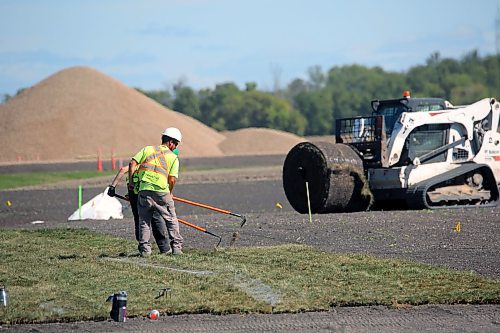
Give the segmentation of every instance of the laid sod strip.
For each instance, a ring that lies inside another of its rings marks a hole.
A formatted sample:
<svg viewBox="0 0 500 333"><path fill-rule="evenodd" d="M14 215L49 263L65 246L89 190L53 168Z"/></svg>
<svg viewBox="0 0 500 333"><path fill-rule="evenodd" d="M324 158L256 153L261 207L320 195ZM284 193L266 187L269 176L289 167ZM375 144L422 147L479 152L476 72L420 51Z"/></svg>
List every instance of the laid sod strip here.
<svg viewBox="0 0 500 333"><path fill-rule="evenodd" d="M22 173L0 174L0 190L17 188L21 187L56 183L60 181L71 180L86 179L105 176L111 176L115 174L115 171L107 171L103 172L91 171L71 171L67 172L38 172Z"/></svg>
<svg viewBox="0 0 500 333"><path fill-rule="evenodd" d="M111 304L104 302L109 295L122 290L128 291L128 316L144 316L152 309L158 309L162 314L187 313L236 313L259 312L263 313L326 310L332 306L353 305L380 305L440 303L500 303L500 280L487 278L468 272L459 272L411 262L381 259L370 256L327 253L315 250L310 247L294 245L211 250L194 250L187 248L183 256L153 255L147 258L135 256L136 242L78 229L22 230L5 230L0 231L0 284L5 284L9 294L9 303L6 308L0 307L0 323L11 323L108 319ZM168 296L159 297L159 292L166 287L171 291Z"/></svg>

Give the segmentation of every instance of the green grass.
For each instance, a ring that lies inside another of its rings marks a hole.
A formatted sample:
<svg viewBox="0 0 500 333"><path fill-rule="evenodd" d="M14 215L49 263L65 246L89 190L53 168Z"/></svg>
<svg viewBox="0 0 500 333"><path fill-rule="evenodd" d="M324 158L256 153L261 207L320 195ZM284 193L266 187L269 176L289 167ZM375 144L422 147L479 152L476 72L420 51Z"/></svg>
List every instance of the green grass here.
<svg viewBox="0 0 500 333"><path fill-rule="evenodd" d="M442 303L498 303L500 299L500 280L486 278L470 272L459 272L412 262L381 259L365 255L352 255L321 252L310 247L294 245L225 249L216 252L187 249L184 256L174 257L155 254L148 258L122 255L135 252L136 242L78 229L56 229L31 231L3 229L0 234L0 284L5 284L9 294L9 304L6 308L0 307L0 323L46 322L51 321L98 320L109 318L111 304L104 301L110 294L123 290L128 292L128 316L144 316L154 307L162 313L206 313L289 312L326 310L333 306L358 305L380 305ZM171 296L155 299L160 288L172 288Z"/></svg>
<svg viewBox="0 0 500 333"><path fill-rule="evenodd" d="M0 174L0 190L5 189L9 189L27 186L29 186L56 183L60 181L70 180L85 179L106 176L111 176L117 173L114 171L106 171L102 172L92 171L70 171L68 172L36 172L22 173Z"/></svg>

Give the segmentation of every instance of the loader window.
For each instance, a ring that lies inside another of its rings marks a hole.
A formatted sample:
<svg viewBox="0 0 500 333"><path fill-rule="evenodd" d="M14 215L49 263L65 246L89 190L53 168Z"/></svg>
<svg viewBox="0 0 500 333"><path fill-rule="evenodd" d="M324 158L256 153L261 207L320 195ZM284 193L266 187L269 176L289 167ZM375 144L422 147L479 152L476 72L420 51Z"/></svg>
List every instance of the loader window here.
<svg viewBox="0 0 500 333"><path fill-rule="evenodd" d="M377 110L377 114L383 115L385 123L386 129L386 136L390 137L395 124L399 118L402 113L409 110L401 104L397 103L399 104L393 105L380 105Z"/></svg>
<svg viewBox="0 0 500 333"><path fill-rule="evenodd" d="M444 110L445 108L443 105L439 104L420 104L414 107L414 111L418 112L422 112L435 111Z"/></svg>
<svg viewBox="0 0 500 333"><path fill-rule="evenodd" d="M394 126L403 112L422 112L437 111L446 109L445 103L440 100L434 100L422 99L424 100L412 99L413 100L400 99L402 100L386 102L388 101L379 102L375 110L374 114L379 114L384 116L387 137L390 137Z"/></svg>
<svg viewBox="0 0 500 333"><path fill-rule="evenodd" d="M448 132L446 127L441 128L441 125L436 125L432 126L422 126L412 132L408 137L407 141L408 157L412 160L416 157L420 157L446 144L446 139L448 136ZM446 161L447 153L443 153L434 157L425 163L442 162Z"/></svg>

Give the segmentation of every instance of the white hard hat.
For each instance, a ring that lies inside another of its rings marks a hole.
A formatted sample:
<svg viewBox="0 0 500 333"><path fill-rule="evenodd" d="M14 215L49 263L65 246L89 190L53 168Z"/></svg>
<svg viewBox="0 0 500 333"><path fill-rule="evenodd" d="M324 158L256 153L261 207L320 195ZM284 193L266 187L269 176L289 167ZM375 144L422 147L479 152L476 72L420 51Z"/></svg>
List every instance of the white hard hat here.
<svg viewBox="0 0 500 333"><path fill-rule="evenodd" d="M174 127L168 127L170 128L166 128L162 134L178 141L179 142L181 142L182 138L182 134L181 134L180 130Z"/></svg>

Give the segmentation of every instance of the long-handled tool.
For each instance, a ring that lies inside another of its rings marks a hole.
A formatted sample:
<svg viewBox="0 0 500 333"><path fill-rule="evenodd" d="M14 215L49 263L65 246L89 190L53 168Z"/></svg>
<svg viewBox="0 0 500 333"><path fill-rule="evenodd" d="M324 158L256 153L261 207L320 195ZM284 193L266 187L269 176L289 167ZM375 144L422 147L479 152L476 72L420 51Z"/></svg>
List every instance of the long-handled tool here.
<svg viewBox="0 0 500 333"><path fill-rule="evenodd" d="M240 226L241 228L246 222L246 218L244 215L238 214L222 209L208 205L200 203L185 199L174 196L173 195L173 199L177 201L185 203L204 208L218 212L238 217L242 219Z"/></svg>
<svg viewBox="0 0 500 333"><path fill-rule="evenodd" d="M216 248L219 246L222 240L222 237L211 232L206 229L191 223L179 218L176 219L181 223L197 230L201 231L210 235L218 238L219 240L216 246L214 247ZM130 201L128 197L117 194L115 194L116 197L126 201Z"/></svg>
<svg viewBox="0 0 500 333"><path fill-rule="evenodd" d="M190 227L208 234L212 236L217 237L219 240L216 246L214 247L216 248L219 246L222 240L221 236L215 234L207 230L206 229L191 223L179 218L177 218L179 222L184 224Z"/></svg>

